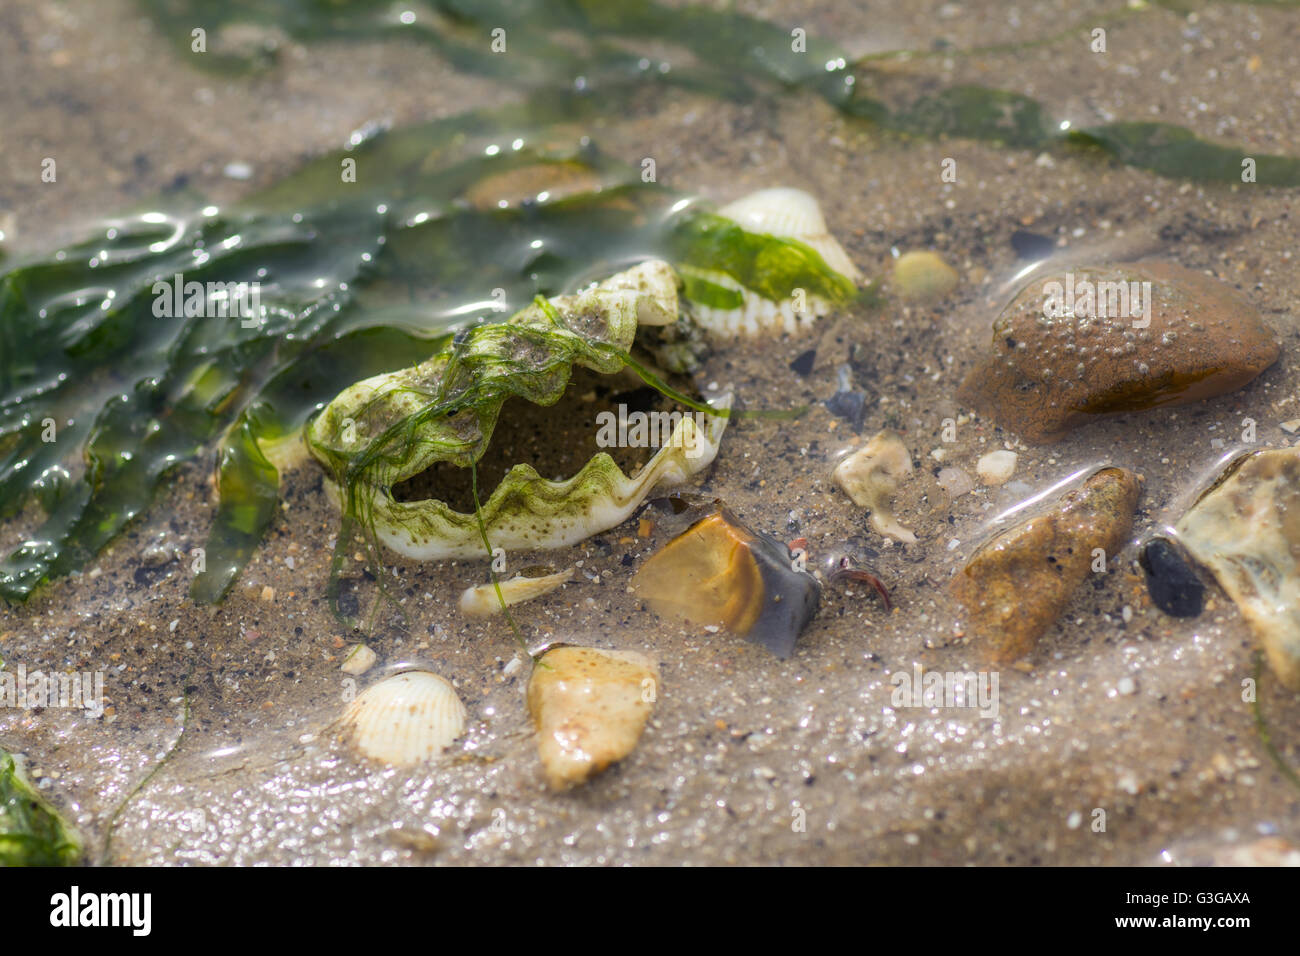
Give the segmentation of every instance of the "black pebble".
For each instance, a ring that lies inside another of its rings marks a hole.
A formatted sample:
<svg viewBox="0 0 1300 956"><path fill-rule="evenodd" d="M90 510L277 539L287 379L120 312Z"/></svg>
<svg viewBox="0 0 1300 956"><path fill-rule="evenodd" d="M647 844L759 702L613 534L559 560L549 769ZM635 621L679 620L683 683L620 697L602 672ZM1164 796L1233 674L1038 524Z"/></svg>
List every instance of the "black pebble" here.
<svg viewBox="0 0 1300 956"><path fill-rule="evenodd" d="M1016 230L1012 235L1010 240L1013 248L1020 258L1031 261L1035 261L1050 257L1054 251L1055 246L1054 242L1050 237L1023 230Z"/></svg>
<svg viewBox="0 0 1300 956"><path fill-rule="evenodd" d="M1203 611L1205 587L1195 571L1175 548L1166 539L1156 538L1147 544L1140 556L1139 562L1144 572L1149 593L1154 604L1170 616L1183 618L1196 617Z"/></svg>
<svg viewBox="0 0 1300 956"><path fill-rule="evenodd" d="M866 412L866 394L850 391L838 391L824 402L825 407L834 414L849 423L855 433L861 432Z"/></svg>
<svg viewBox="0 0 1300 956"><path fill-rule="evenodd" d="M816 357L816 349L809 349L798 356L790 363L789 367L795 372L802 377L808 376L812 372Z"/></svg>

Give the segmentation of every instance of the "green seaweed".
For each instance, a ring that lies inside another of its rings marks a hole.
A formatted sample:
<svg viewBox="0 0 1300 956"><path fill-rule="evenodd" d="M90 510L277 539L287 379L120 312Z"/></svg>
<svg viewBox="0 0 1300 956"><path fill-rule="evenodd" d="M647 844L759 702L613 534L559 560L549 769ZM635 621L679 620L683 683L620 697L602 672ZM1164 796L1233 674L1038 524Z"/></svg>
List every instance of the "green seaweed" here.
<svg viewBox="0 0 1300 956"><path fill-rule="evenodd" d="M1243 183L1243 161L1249 157L1255 161L1255 183L1260 185L1290 187L1300 185L1300 159L1211 143L1200 139L1186 129L1169 124L1152 122L1120 122L1070 131L1066 138L1068 142L1098 147L1110 153L1120 162L1149 170L1164 177L1193 179L1226 183Z"/></svg>
<svg viewBox="0 0 1300 956"><path fill-rule="evenodd" d="M630 257L655 253L719 260L726 252L718 221L698 205L679 206L680 194L639 180L636 171L603 157L590 143L559 151L528 145L543 134L529 127L503 138L501 124L529 113L513 107L363 138L353 147L312 161L297 174L226 212L206 208L185 217L149 213L112 222L97 237L0 274L0 516L12 516L33 499L46 511L36 530L0 564L0 597L21 602L42 582L81 568L148 506L173 469L215 445L220 503L191 594L203 602L222 597L274 518L278 475L264 448L288 440L348 382L420 361L441 348L451 331L492 316L502 302L557 291L610 271ZM806 285L841 300L847 289L813 252L797 243L730 230L742 248L718 264L770 295L788 295L789 283ZM526 167L586 172L590 180L574 195L506 210L476 208L463 200L475 185ZM260 308L254 319L201 315L155 315L177 273L187 282L260 283ZM353 158L367 173L358 185L339 182L342 158ZM544 124L570 107L546 95L536 117ZM759 281L769 267L781 280ZM493 151L484 147L504 140L509 149ZM42 440L51 421L57 440Z"/></svg>
<svg viewBox="0 0 1300 956"><path fill-rule="evenodd" d="M25 774L20 760L0 746L0 866L64 866L76 864L82 858L82 842L76 831L35 788Z"/></svg>
<svg viewBox="0 0 1300 956"><path fill-rule="evenodd" d="M274 516L274 466L265 446L287 440L346 383L426 359L455 330L494 316L497 307L571 289L641 256L662 255L683 268L685 298L703 306L734 308L739 294L707 278L719 270L761 294L780 299L796 286L845 303L854 292L808 249L790 241L751 236L697 207L678 208L680 196L603 155L587 141L556 149L556 128L567 137L665 85L730 98L782 92L821 97L848 116L906 136L972 138L1021 149L1084 148L1160 175L1237 183L1246 152L1165 124L1119 122L1080 130L1063 129L1040 103L1018 93L970 85L929 91L893 109L866 93L869 70L857 74L834 44L812 36L799 52L788 26L694 4L670 8L644 0L560 3L448 0L417 8L415 23L403 23L397 9L358 0L141 0L143 7L195 65L255 69L272 64L277 42L408 36L460 69L493 76L526 92L517 104L395 131L360 129L349 143L230 209L141 214L114 221L84 241L36 259L0 261L0 515L33 527L0 563L0 598L22 602L43 582L80 569L150 505L176 467L214 453L221 499L193 594L214 601L228 588ZM261 282L258 321L154 313L154 285L178 274L190 282ZM474 186L531 166L590 175L584 187L555 199L488 210L466 200ZM1297 159L1263 154L1255 158L1259 184L1289 187L1300 179ZM207 30L208 54L192 53L193 29ZM491 30L506 29L507 53L492 52ZM358 166L355 183L339 178L344 159Z"/></svg>

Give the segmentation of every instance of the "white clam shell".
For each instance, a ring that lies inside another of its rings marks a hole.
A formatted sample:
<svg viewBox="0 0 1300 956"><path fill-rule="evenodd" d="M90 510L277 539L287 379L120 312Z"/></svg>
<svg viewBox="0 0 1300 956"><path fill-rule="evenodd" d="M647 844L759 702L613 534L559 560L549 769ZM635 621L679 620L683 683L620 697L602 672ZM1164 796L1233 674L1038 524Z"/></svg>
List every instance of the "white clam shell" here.
<svg viewBox="0 0 1300 956"><path fill-rule="evenodd" d="M467 712L449 681L432 672L414 670L397 674L374 684L349 704L342 718L345 731L358 751L364 756L397 767L411 766L427 761L447 748L464 730Z"/></svg>

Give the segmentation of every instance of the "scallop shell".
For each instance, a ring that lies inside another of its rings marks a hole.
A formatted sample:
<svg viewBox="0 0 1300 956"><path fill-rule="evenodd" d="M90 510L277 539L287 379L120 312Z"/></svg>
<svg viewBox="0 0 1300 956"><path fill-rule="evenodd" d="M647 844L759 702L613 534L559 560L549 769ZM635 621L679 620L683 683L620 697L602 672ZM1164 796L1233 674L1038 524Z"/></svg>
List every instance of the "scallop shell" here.
<svg viewBox="0 0 1300 956"><path fill-rule="evenodd" d="M534 599L549 593L571 580L576 570L571 567L562 572L532 578L519 575L513 578L499 582L500 598L494 585L490 583L468 588L461 595L458 606L465 617L486 617L502 612L502 601L508 606Z"/></svg>
<svg viewBox="0 0 1300 956"><path fill-rule="evenodd" d="M829 233L817 199L806 192L791 188L771 188L752 193L718 210L720 216L733 220L746 231L800 241L817 252L829 267L857 284L862 276L839 243ZM714 337L733 338L738 335L754 335L773 330L795 333L831 310L831 304L818 296L808 296L805 309L796 313L793 300L771 301L746 288L729 274L679 264L679 272L692 274L739 294L743 304L739 308L727 309L693 303L689 309L696 322Z"/></svg>
<svg viewBox="0 0 1300 956"><path fill-rule="evenodd" d="M343 725L354 746L365 757L397 767L413 766L428 760L446 749L464 731L466 710L451 684L444 678L431 672L415 670L391 676L373 685L349 704L343 715Z"/></svg>

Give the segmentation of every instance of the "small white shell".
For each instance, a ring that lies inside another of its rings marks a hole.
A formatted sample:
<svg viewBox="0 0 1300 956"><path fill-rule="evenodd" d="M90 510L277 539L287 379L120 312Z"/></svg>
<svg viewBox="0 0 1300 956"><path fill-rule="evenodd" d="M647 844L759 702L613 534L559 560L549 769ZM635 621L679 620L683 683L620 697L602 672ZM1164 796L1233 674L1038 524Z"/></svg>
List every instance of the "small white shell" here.
<svg viewBox="0 0 1300 956"><path fill-rule="evenodd" d="M571 567L564 571L549 575L533 578L519 576L499 582L502 597L499 601L494 585L490 583L466 589L462 594L459 601L460 611L467 617L485 617L500 613L502 609L501 600L508 606L537 598L551 592L570 580L575 572L575 568Z"/></svg>
<svg viewBox="0 0 1300 956"><path fill-rule="evenodd" d="M450 683L437 674L417 670L400 673L374 684L349 704L343 715L343 725L357 750L364 756L397 767L412 766L426 761L446 749L463 732L467 711Z"/></svg>
<svg viewBox="0 0 1300 956"><path fill-rule="evenodd" d="M791 188L771 188L752 193L720 209L718 214L736 222L748 231L779 237L799 240L812 248L820 254L828 266L856 283L860 278L860 273L839 243L829 233L819 204L813 196L802 190Z"/></svg>

